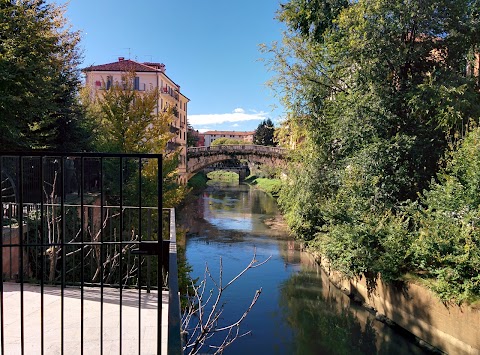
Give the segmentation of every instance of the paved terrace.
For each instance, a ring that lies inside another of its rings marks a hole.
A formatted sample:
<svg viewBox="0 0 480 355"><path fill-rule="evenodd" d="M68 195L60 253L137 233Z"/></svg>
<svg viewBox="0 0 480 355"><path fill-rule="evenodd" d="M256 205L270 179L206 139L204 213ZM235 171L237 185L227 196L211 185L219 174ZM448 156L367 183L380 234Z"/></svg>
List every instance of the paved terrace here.
<svg viewBox="0 0 480 355"><path fill-rule="evenodd" d="M139 354L139 337L141 345L140 354L157 354L157 290L150 293L141 292L140 321L141 326L139 335L139 290L122 290L122 316L120 320L120 290L103 288L103 354L120 354L120 321L122 325L122 354ZM20 284L4 282L3 287L3 307L2 311L4 319L3 329L4 349L4 355L22 354L21 349ZM41 354L41 287L26 284L23 291L24 305L24 354ZM44 301L43 321L44 325L44 354L61 354L61 319L61 288L45 286L43 291ZM83 297L83 348L84 354L100 354L101 288L84 288ZM65 288L63 302L64 310L64 354L81 354L81 289ZM168 291L162 293L162 354L167 354L168 314Z"/></svg>

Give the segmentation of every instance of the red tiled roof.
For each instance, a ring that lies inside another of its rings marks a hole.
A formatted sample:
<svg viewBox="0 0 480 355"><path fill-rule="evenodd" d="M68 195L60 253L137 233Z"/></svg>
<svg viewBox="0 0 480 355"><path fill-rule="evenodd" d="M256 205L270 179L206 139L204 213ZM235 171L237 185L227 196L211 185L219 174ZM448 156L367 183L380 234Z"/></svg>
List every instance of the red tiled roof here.
<svg viewBox="0 0 480 355"><path fill-rule="evenodd" d="M160 70L150 66L130 60L122 60L115 62L106 64L91 66L83 69L83 71L125 71L146 72L156 72Z"/></svg>

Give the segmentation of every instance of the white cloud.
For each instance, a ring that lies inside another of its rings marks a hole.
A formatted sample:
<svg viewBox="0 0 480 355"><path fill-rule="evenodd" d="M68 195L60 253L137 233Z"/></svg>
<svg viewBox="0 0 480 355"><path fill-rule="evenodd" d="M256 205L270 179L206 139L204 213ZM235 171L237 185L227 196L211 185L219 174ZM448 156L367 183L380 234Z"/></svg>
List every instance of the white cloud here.
<svg viewBox="0 0 480 355"><path fill-rule="evenodd" d="M268 114L262 111L258 112L252 110L251 112L247 113L244 109L240 108L235 108L232 113L216 114L211 114L189 115L188 118L189 123L193 126L198 125L219 124L227 122L237 122L255 120L262 120L266 119Z"/></svg>
<svg viewBox="0 0 480 355"><path fill-rule="evenodd" d="M237 123L236 123L231 126L233 127L237 127L241 126Z"/></svg>

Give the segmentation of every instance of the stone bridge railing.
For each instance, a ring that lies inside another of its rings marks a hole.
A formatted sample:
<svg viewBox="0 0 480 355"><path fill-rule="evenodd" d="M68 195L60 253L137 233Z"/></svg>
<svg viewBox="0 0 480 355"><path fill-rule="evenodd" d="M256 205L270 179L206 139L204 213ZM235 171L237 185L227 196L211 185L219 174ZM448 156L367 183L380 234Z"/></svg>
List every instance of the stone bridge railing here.
<svg viewBox="0 0 480 355"><path fill-rule="evenodd" d="M227 153L250 154L280 156L280 157L285 155L288 149L277 147L266 146L256 145L217 145L219 146L199 147L189 147L187 151L188 157L194 157L218 153Z"/></svg>

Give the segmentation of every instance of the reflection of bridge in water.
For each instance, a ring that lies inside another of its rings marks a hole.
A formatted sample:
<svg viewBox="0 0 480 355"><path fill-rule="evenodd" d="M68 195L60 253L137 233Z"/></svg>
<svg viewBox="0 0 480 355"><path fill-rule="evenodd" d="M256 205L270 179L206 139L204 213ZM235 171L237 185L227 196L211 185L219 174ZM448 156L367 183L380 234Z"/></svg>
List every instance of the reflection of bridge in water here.
<svg viewBox="0 0 480 355"><path fill-rule="evenodd" d="M224 161L234 159L239 159L246 160L250 163L263 164L274 166L282 166L284 163L287 151L285 148L254 145L218 145L220 146L200 147L190 147L187 151L187 168L188 178L189 178L199 171L204 169L214 164Z"/></svg>

